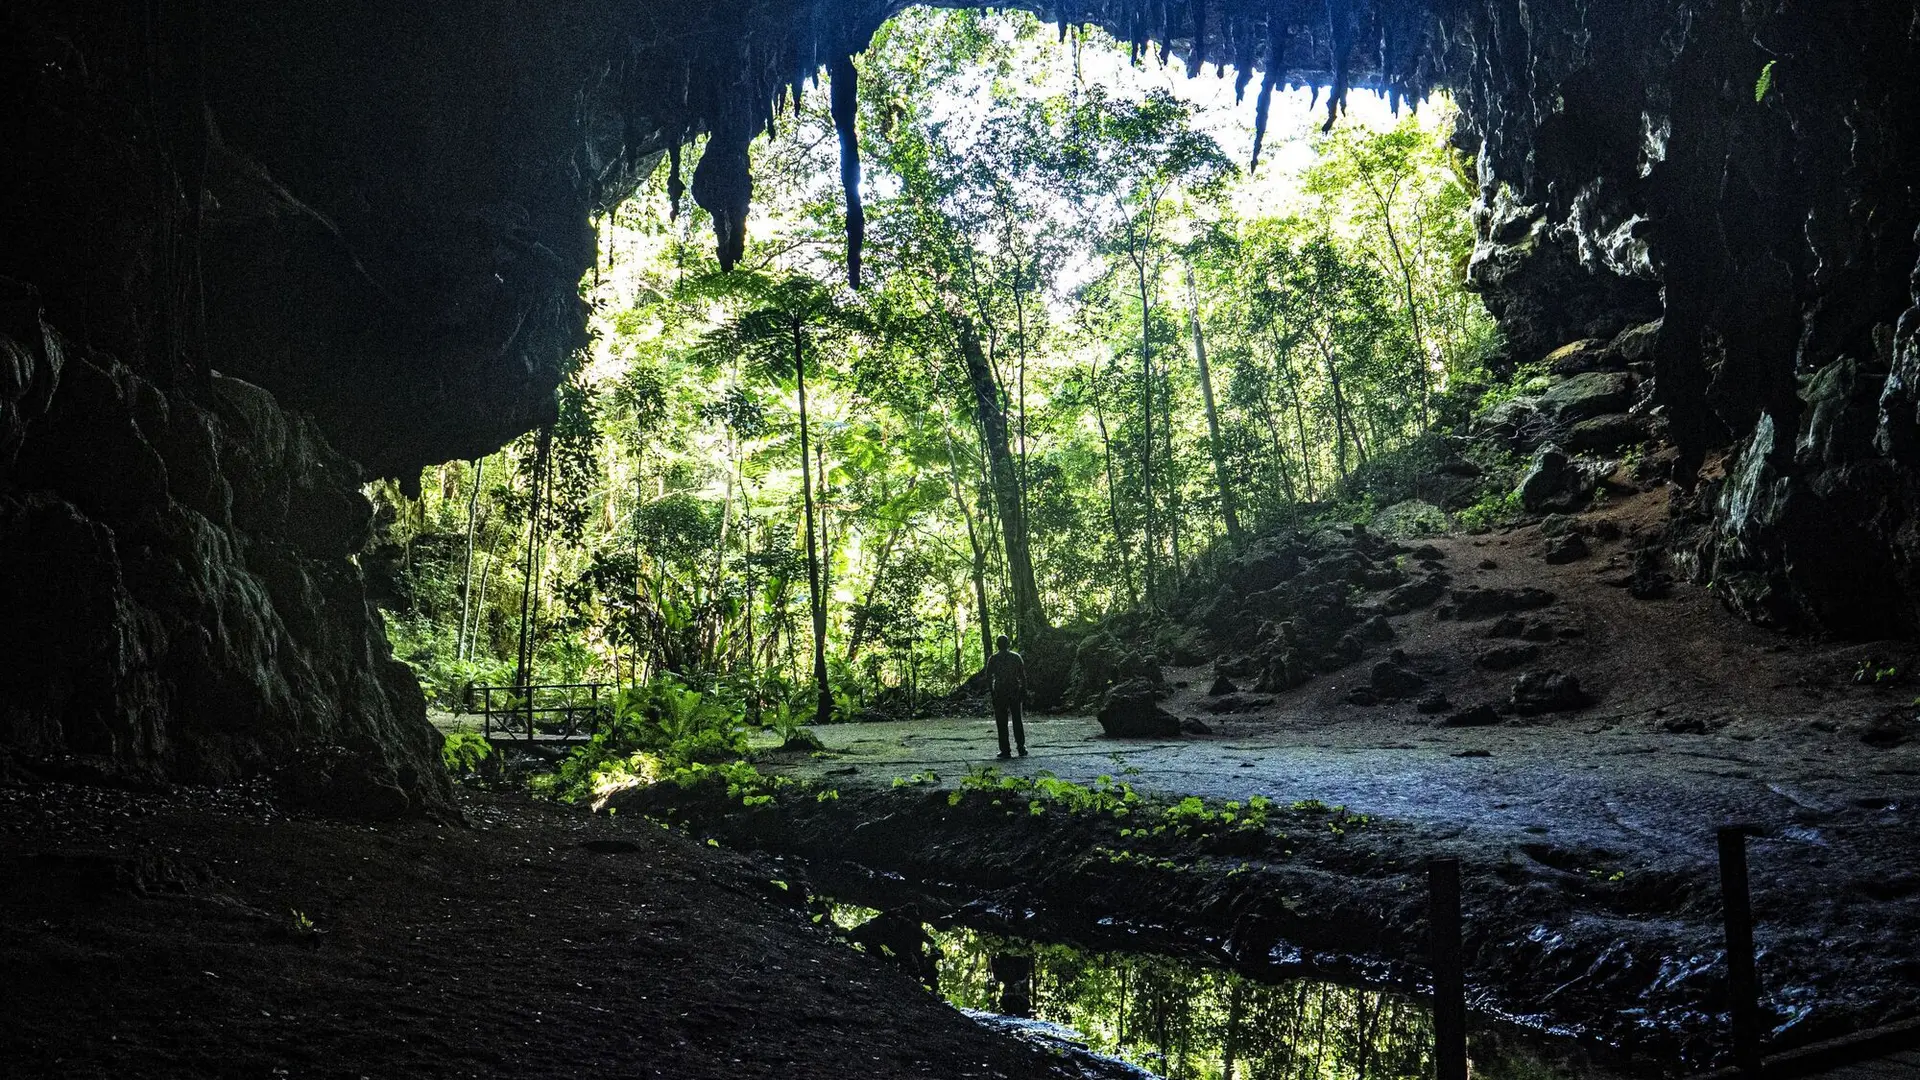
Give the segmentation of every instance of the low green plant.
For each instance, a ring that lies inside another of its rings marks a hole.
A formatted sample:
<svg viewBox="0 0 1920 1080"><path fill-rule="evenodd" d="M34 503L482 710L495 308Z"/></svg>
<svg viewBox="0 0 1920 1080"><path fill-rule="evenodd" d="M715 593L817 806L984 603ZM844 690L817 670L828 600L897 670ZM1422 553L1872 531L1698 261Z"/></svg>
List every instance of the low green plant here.
<svg viewBox="0 0 1920 1080"><path fill-rule="evenodd" d="M483 736L474 732L455 731L446 735L441 752L444 765L450 774L461 776L478 772L482 764L494 752L491 743Z"/></svg>

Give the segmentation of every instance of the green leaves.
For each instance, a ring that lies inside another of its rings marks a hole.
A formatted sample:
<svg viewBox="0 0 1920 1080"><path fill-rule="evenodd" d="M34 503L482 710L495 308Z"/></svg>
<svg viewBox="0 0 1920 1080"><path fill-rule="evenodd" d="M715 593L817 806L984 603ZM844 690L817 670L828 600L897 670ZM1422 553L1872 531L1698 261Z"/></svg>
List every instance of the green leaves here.
<svg viewBox="0 0 1920 1080"><path fill-rule="evenodd" d="M1762 68L1755 85L1754 98L1757 103L1763 102L1773 85L1775 67L1778 60L1769 60Z"/></svg>

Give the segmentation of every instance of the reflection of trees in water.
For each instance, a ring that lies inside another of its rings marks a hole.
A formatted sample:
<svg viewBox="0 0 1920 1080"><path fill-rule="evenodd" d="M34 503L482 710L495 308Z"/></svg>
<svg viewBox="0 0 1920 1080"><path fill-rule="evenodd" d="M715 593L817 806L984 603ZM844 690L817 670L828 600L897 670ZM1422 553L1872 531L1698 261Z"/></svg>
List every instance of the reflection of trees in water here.
<svg viewBox="0 0 1920 1080"><path fill-rule="evenodd" d="M1008 942L965 930L942 932L941 986L957 1005L1000 1012L1003 1001L1030 991L1033 1016L1078 1029L1095 1050L1120 1056L1174 1080L1409 1080L1431 1074L1431 1025L1427 1010L1394 995L1305 979L1270 985L1209 968L1158 957L1091 953L1064 946ZM1026 968L1008 957L1029 954L1033 960L1030 986L1009 986L1007 977L1020 980Z"/></svg>

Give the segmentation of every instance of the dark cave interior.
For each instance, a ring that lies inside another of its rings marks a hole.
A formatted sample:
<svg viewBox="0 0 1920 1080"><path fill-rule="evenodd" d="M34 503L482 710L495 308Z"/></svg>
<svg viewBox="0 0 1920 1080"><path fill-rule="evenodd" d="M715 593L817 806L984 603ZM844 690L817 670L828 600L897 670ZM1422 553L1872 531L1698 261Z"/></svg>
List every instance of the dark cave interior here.
<svg viewBox="0 0 1920 1080"><path fill-rule="evenodd" d="M0 668L0 777L32 768L73 776L217 783L297 763L300 796L366 818L456 813L418 685L390 652L357 562L372 522L362 483L489 451L551 420L556 382L586 333L579 283L596 262L594 221L662 166L712 218L723 262L738 251L753 192L746 149L820 69L848 70L900 0L448 2L173 0L131 7L24 0L0 13L0 145L12 150L0 178ZM1659 320L1644 348L1678 487L1659 547L1672 569L1759 626L1859 640L1920 631L1920 86L1920 6L1897 0L1082 0L1021 5L1062 26L1095 23L1158 63L1227 67L1260 112L1273 85L1318 86L1332 123L1347 88L1370 88L1411 104L1444 89L1460 103L1456 145L1478 164L1477 248L1468 272L1519 360ZM707 148L682 186L681 147L704 135Z"/></svg>

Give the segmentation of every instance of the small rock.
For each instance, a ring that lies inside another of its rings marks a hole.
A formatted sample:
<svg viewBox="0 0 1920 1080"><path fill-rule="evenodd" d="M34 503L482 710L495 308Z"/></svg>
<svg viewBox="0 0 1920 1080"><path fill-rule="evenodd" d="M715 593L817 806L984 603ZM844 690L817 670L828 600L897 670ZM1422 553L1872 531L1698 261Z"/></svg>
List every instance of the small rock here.
<svg viewBox="0 0 1920 1080"><path fill-rule="evenodd" d="M1441 726L1450 727L1468 727L1497 725L1503 722L1503 717L1492 705L1483 703L1449 715L1441 721Z"/></svg>
<svg viewBox="0 0 1920 1080"><path fill-rule="evenodd" d="M1590 500L1597 477L1576 462L1558 447L1550 444L1538 451L1517 490L1523 508L1535 512L1550 510L1569 511L1585 507Z"/></svg>
<svg viewBox="0 0 1920 1080"><path fill-rule="evenodd" d="M1244 710L1249 707L1249 702L1237 692L1216 698L1206 703L1203 707L1207 712L1214 714L1228 714Z"/></svg>
<svg viewBox="0 0 1920 1080"><path fill-rule="evenodd" d="M1477 568L1484 571L1490 571L1498 568L1498 562L1490 558L1483 558L1477 564Z"/></svg>
<svg viewBox="0 0 1920 1080"><path fill-rule="evenodd" d="M1578 709L1590 704L1590 698L1581 688L1576 676L1552 670L1540 670L1525 673L1516 680L1512 692L1512 706L1522 715L1537 715L1543 713Z"/></svg>
<svg viewBox="0 0 1920 1080"><path fill-rule="evenodd" d="M1483 636L1489 638L1518 638L1525 632L1526 624L1520 619L1511 615L1501 617L1488 627Z"/></svg>
<svg viewBox="0 0 1920 1080"><path fill-rule="evenodd" d="M1237 693L1240 688L1224 674L1218 674L1207 692L1209 696L1217 697Z"/></svg>
<svg viewBox="0 0 1920 1080"><path fill-rule="evenodd" d="M1529 624L1524 628L1519 636L1526 641L1535 642L1549 642L1555 640L1557 636L1555 628L1551 623L1537 621Z"/></svg>
<svg viewBox="0 0 1920 1080"><path fill-rule="evenodd" d="M1431 605L1446 594L1447 580L1445 573L1434 573L1394 588L1383 601L1384 611L1393 614L1401 614Z"/></svg>
<svg viewBox="0 0 1920 1080"><path fill-rule="evenodd" d="M1394 630L1384 615L1376 615L1361 625L1358 631L1361 635L1370 640L1383 642L1392 640L1396 636Z"/></svg>
<svg viewBox="0 0 1920 1080"><path fill-rule="evenodd" d="M1192 717L1186 717L1179 721L1180 730L1187 734L1194 735L1213 735L1213 729L1202 720Z"/></svg>
<svg viewBox="0 0 1920 1080"><path fill-rule="evenodd" d="M1371 690L1381 699L1389 700L1410 697L1424 690L1427 684L1426 679L1408 668L1387 659L1376 664L1371 671Z"/></svg>
<svg viewBox="0 0 1920 1080"><path fill-rule="evenodd" d="M1416 710L1421 714L1431 715L1447 712L1453 708L1452 703L1444 693L1438 692L1433 692L1422 697L1416 705Z"/></svg>
<svg viewBox="0 0 1920 1080"><path fill-rule="evenodd" d="M1553 540L1548 544L1544 557L1546 562L1553 565L1562 565L1586 558L1591 554L1591 550L1583 538L1578 533L1570 533Z"/></svg>
<svg viewBox="0 0 1920 1080"><path fill-rule="evenodd" d="M1490 751L1482 748L1474 748L1456 752L1450 756L1458 758L1487 758L1491 756Z"/></svg>
<svg viewBox="0 0 1920 1080"><path fill-rule="evenodd" d="M1662 568L1659 552L1647 547L1634 553L1632 574L1628 587L1630 594L1638 599L1646 600L1661 599L1669 594L1673 578Z"/></svg>
<svg viewBox="0 0 1920 1080"><path fill-rule="evenodd" d="M1379 703L1380 697L1372 689L1365 687L1359 687L1349 692L1347 696L1348 703L1358 706L1373 706Z"/></svg>
<svg viewBox="0 0 1920 1080"><path fill-rule="evenodd" d="M1475 665L1488 670L1500 671L1509 670L1531 662L1539 657L1539 648L1534 644L1513 644L1494 647L1481 653L1475 660Z"/></svg>

